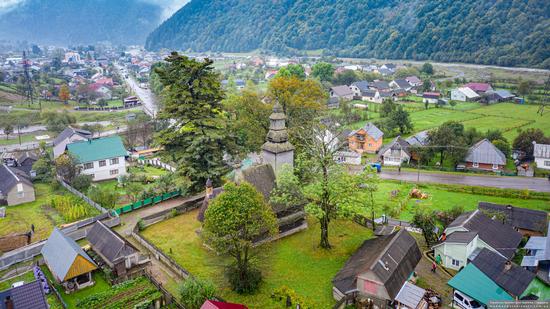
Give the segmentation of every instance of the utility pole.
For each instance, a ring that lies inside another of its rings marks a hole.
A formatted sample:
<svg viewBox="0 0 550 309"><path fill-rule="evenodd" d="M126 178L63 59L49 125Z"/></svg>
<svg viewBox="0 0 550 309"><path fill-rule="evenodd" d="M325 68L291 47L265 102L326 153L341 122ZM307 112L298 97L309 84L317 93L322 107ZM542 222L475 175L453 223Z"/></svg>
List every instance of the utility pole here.
<svg viewBox="0 0 550 309"><path fill-rule="evenodd" d="M26 88L25 93L26 91L26 97L29 103L29 108L31 103L32 105L33 103L33 92L32 81L31 79L29 70L30 62L27 58L26 53L27 52L23 51L23 65L24 73L26 84Z"/></svg>

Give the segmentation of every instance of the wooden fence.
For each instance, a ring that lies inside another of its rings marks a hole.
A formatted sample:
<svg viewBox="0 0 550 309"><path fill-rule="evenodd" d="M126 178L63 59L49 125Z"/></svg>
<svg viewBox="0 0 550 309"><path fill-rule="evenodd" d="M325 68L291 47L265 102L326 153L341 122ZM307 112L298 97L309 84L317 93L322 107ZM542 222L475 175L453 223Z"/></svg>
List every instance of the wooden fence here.
<svg viewBox="0 0 550 309"><path fill-rule="evenodd" d="M102 213L106 213L109 211L108 210L102 207L102 206L95 202L84 194L74 188L67 183L59 176L55 177L61 185L67 189L67 190L81 198L87 203Z"/></svg>

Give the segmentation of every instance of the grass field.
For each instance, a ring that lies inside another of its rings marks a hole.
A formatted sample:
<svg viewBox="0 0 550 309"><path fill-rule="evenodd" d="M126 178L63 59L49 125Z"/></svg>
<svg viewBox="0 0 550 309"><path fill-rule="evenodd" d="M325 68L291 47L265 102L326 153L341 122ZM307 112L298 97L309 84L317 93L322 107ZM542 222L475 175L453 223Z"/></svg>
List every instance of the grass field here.
<svg viewBox="0 0 550 309"><path fill-rule="evenodd" d="M253 295L239 295L230 290L227 282L222 274L227 260L218 256L204 247L196 232L200 228L200 224L196 219L196 210L156 224L145 229L143 233L145 237L175 259L180 264L195 276L213 281L217 287L221 297L230 302L244 303L251 308L282 308L281 304L276 303L269 298L273 290L285 285L293 289L300 295L306 298L321 308L331 308L334 304L331 280L348 258L364 240L372 237L371 231L354 223L341 221L332 221L330 239L334 249L327 251L318 248L319 236L319 227L316 221L309 221L309 229L270 244L263 255L258 257L258 264L263 271L264 279L259 291Z"/></svg>
<svg viewBox="0 0 550 309"><path fill-rule="evenodd" d="M410 114L411 120L414 126L414 131L419 132L428 129L435 128L448 121L457 121L461 122L478 118L482 117L482 115L479 115L462 111L446 109L442 108L429 108L431 109L415 112Z"/></svg>
<svg viewBox="0 0 550 309"><path fill-rule="evenodd" d="M36 233L33 237L33 241L45 239L49 236L54 227L66 223L61 215L51 207L47 206L54 195L66 195L71 193L61 188L57 191L54 191L50 184L42 183L34 183L36 200L32 202L14 206L8 206L6 212L6 217L0 220L0 236L5 236L12 233L23 233L29 231L32 223L34 224ZM90 206L93 215L98 214L97 211Z"/></svg>

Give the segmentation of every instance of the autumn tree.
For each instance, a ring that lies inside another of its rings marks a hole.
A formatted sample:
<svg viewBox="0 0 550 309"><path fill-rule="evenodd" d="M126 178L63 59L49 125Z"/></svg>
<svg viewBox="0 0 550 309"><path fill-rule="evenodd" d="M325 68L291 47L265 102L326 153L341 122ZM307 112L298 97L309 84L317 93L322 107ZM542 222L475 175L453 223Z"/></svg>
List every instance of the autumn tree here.
<svg viewBox="0 0 550 309"><path fill-rule="evenodd" d="M334 68L332 64L324 62L317 62L319 63L315 63L312 67L312 71L311 72L312 76L317 78L321 81L324 82L331 81L333 77L334 73Z"/></svg>
<svg viewBox="0 0 550 309"><path fill-rule="evenodd" d="M70 183L72 182L74 178L78 175L78 170L77 163L76 159L72 156L68 154L64 154L55 159L55 164L56 174L62 177L66 181Z"/></svg>
<svg viewBox="0 0 550 309"><path fill-rule="evenodd" d="M265 203L263 195L256 190L253 186L245 182L239 185L232 183L226 184L222 193L212 200L206 212L202 235L206 243L219 253L229 255L233 260L233 264L228 267L227 275L232 288L239 293L249 293L256 290L261 280L261 272L251 264L251 259L260 247L253 250L254 242L263 237L270 237L277 232L277 223L276 218L270 206Z"/></svg>
<svg viewBox="0 0 550 309"><path fill-rule="evenodd" d="M60 87L59 94L59 99L65 103L66 104L67 104L70 98L70 94L69 87L65 84L64 84Z"/></svg>
<svg viewBox="0 0 550 309"><path fill-rule="evenodd" d="M156 135L157 143L163 146L166 151L178 165L178 172L185 178L191 180L193 192L201 190L208 178L212 179L216 185L221 184L221 177L230 170L224 160L224 155L233 153L234 139L227 127L227 115L221 102L223 97L218 74L214 71L213 62L209 59L200 62L174 52L166 60L166 66L157 68L156 71L164 87L163 96L164 105L159 114L160 120L168 120L172 123Z"/></svg>

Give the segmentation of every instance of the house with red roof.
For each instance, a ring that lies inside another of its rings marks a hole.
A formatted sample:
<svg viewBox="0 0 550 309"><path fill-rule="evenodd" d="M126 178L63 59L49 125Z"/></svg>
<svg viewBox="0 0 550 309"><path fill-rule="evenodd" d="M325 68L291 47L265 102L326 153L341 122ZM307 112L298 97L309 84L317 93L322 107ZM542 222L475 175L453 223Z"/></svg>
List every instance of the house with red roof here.
<svg viewBox="0 0 550 309"><path fill-rule="evenodd" d="M488 91L492 91L493 89L491 85L487 83L468 83L463 86L466 87L467 87L473 90L477 93L479 94L484 93Z"/></svg>
<svg viewBox="0 0 550 309"><path fill-rule="evenodd" d="M97 84L105 85L110 87L114 85L113 79L111 78L103 77L98 79L94 82Z"/></svg>
<svg viewBox="0 0 550 309"><path fill-rule="evenodd" d="M88 90L97 94L99 97L107 99L111 99L112 95L112 93L109 87L103 84L97 83L93 83L88 86Z"/></svg>

